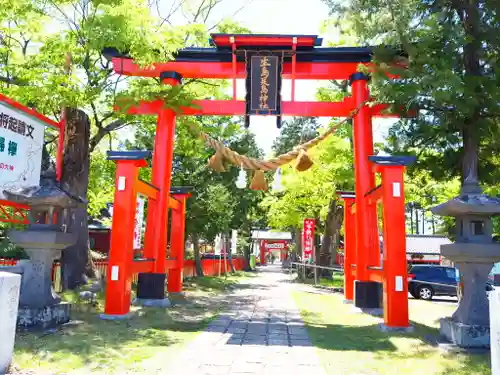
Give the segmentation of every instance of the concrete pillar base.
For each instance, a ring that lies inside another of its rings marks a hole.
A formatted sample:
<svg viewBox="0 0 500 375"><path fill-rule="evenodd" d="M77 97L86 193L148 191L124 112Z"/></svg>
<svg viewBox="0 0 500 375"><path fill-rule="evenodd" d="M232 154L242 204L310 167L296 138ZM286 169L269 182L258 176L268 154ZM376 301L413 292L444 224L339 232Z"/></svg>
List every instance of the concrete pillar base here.
<svg viewBox="0 0 500 375"><path fill-rule="evenodd" d="M132 314L130 312L128 313L123 315L119 315L107 314L103 313L99 315L99 318L103 320L109 320L113 321L120 320L125 320L131 318Z"/></svg>
<svg viewBox="0 0 500 375"><path fill-rule="evenodd" d="M380 324L378 327L378 330L382 332L387 332L387 333L391 332L410 333L414 332L415 331L415 327L411 326L405 327L390 327L384 324Z"/></svg>
<svg viewBox="0 0 500 375"><path fill-rule="evenodd" d="M56 304L39 308L35 307L29 307L19 306L17 324L19 328L30 329L46 329L70 322L71 308L71 304L65 302L61 302Z"/></svg>
<svg viewBox="0 0 500 375"><path fill-rule="evenodd" d="M135 306L154 307L167 308L173 306L168 298L160 299L151 299L137 298L131 303Z"/></svg>
<svg viewBox="0 0 500 375"><path fill-rule="evenodd" d="M440 334L452 343L460 347L467 348L490 348L490 327L482 325L469 325L454 321L450 318L444 318L440 320Z"/></svg>

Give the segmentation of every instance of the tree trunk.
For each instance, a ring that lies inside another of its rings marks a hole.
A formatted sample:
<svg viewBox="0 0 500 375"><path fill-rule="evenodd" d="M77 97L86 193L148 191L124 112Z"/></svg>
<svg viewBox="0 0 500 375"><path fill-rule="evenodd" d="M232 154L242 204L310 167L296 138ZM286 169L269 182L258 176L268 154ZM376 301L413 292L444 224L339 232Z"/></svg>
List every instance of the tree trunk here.
<svg viewBox="0 0 500 375"><path fill-rule="evenodd" d="M337 256L337 251L339 243L340 235L340 231L343 223L344 215L344 208L341 204L336 207L333 223L332 221L332 231L333 235L332 237L332 241L330 245L330 253L331 253L329 266L336 264Z"/></svg>
<svg viewBox="0 0 500 375"><path fill-rule="evenodd" d="M235 271L232 258L231 236L231 232L227 237L226 235L225 241L227 258L230 266L230 271L231 273L235 273Z"/></svg>
<svg viewBox="0 0 500 375"><path fill-rule="evenodd" d="M330 249L333 237L334 223L336 217L337 203L335 198L330 201L328 212L325 223L325 228L323 237L321 243L319 254L318 264L322 266L326 266L330 265L330 256L331 258Z"/></svg>
<svg viewBox="0 0 500 375"><path fill-rule="evenodd" d="M331 266L335 263L339 234L343 219L343 207L338 205L336 199L331 200L325 224L325 232L321 243L319 264L323 266Z"/></svg>
<svg viewBox="0 0 500 375"><path fill-rule="evenodd" d="M251 237L251 233L250 231L249 240L249 245L244 247L244 257L246 261L245 267L245 271L249 271L251 270L250 263L251 252L253 248L253 243Z"/></svg>
<svg viewBox="0 0 500 375"><path fill-rule="evenodd" d="M61 182L64 188L68 190L71 194L86 200L88 184L90 159L89 154L90 122L89 118L83 111L76 109L66 109L66 122L62 180ZM75 234L77 238L75 245L71 246L62 252L62 277L63 289L73 289L87 282L86 271L91 268L89 252L89 240L87 218L87 203L82 203L73 211L68 224L68 231Z"/></svg>
<svg viewBox="0 0 500 375"><path fill-rule="evenodd" d="M199 243L199 239L197 234L193 234L191 237L193 244L193 250L195 259L195 263L197 276L204 276L203 270L201 264L200 250Z"/></svg>
<svg viewBox="0 0 500 375"><path fill-rule="evenodd" d="M302 259L302 236L301 229L299 228L295 228L295 233L296 251L296 255L301 257Z"/></svg>
<svg viewBox="0 0 500 375"><path fill-rule="evenodd" d="M463 47L463 61L466 79L470 79L475 85L474 90L478 99L475 103L471 103L469 109L469 113L462 121L463 151L462 168L462 183L461 193L466 194L480 194L482 190L479 184L478 175L478 169L479 149L480 139L478 130L483 126L481 116L481 111L484 106L483 95L483 89L481 77L483 76L484 70L481 64L481 56L483 52L481 30L481 17L479 7L479 2L475 1L460 2L452 3L456 10L457 14L462 22L465 33L466 33L467 41Z"/></svg>

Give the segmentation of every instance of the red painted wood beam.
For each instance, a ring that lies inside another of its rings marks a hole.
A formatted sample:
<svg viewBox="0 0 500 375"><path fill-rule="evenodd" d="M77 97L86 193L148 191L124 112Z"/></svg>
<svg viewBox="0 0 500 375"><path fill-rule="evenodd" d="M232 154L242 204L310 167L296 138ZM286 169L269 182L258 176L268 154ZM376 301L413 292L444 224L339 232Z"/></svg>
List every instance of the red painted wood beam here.
<svg viewBox="0 0 500 375"><path fill-rule="evenodd" d="M158 192L159 190L153 186L143 181L139 180L137 180L135 184L136 184L135 188L138 194L142 194L150 199L156 200L157 198Z"/></svg>
<svg viewBox="0 0 500 375"><path fill-rule="evenodd" d="M315 46L318 37L314 35L274 35L272 36L268 35L248 34L250 35L227 34L210 34L215 45L219 47L224 46L231 46L230 38L234 38L234 44L238 46L292 46L294 37L296 38L297 46L303 47L304 46L311 47Z"/></svg>
<svg viewBox="0 0 500 375"><path fill-rule="evenodd" d="M291 102L288 101L282 102L282 116L288 116L319 117L348 117L355 108L353 101L351 97L347 97L341 102L301 102L297 101ZM182 112L177 115L201 115L224 116L241 116L245 115L245 101L220 100L195 100L192 107L183 107ZM123 106L123 110L130 114L136 115L140 114L145 115L154 115L159 113L164 107L164 102L160 100L148 102L141 102L137 105ZM389 105L377 105L372 108L372 115L376 117L397 117L397 115L383 113ZM120 110L120 106L116 106L114 110Z"/></svg>
<svg viewBox="0 0 500 375"><path fill-rule="evenodd" d="M183 107L181 115L203 115L226 116L243 116L245 113L245 101L221 100L196 100L192 102L192 107Z"/></svg>
<svg viewBox="0 0 500 375"><path fill-rule="evenodd" d="M177 267L177 260L175 259L166 259L165 264L165 270L173 269L173 268Z"/></svg>
<svg viewBox="0 0 500 375"><path fill-rule="evenodd" d="M182 204L177 200L171 197L170 196L169 203L169 208L173 209L174 210L179 210L182 206Z"/></svg>
<svg viewBox="0 0 500 375"><path fill-rule="evenodd" d="M6 206L15 208L19 209L30 210L31 208L32 207L26 204L18 203L13 201L5 200L0 200L0 206Z"/></svg>
<svg viewBox="0 0 500 375"><path fill-rule="evenodd" d="M161 72L168 71L174 71L181 74L185 78L214 79L230 79L234 77L232 62L178 62L156 63L149 67L142 67L135 63L132 59L122 58L112 58L113 66L116 73L130 76L155 77L159 77ZM343 80L348 79L353 74L357 72L360 65L370 66L370 63L347 62L343 63L315 62L296 62L295 79L318 80ZM246 77L245 62L238 62L236 65L236 78L243 79ZM283 66L283 79L292 79L292 63L286 62Z"/></svg>
<svg viewBox="0 0 500 375"><path fill-rule="evenodd" d="M132 262L132 272L133 274L140 273L149 273L153 272L154 262L154 260L150 260L146 261L136 261Z"/></svg>
<svg viewBox="0 0 500 375"><path fill-rule="evenodd" d="M379 185L379 186L368 194L366 196L368 199L369 204L375 204L381 200L382 198L383 191L382 189L382 185Z"/></svg>
<svg viewBox="0 0 500 375"><path fill-rule="evenodd" d="M378 269L369 269L368 272L369 280L372 281L380 283L383 283L384 281L384 270Z"/></svg>
<svg viewBox="0 0 500 375"><path fill-rule="evenodd" d="M180 194L172 194L172 198L173 197L178 200L185 199L192 197L192 193L184 193Z"/></svg>

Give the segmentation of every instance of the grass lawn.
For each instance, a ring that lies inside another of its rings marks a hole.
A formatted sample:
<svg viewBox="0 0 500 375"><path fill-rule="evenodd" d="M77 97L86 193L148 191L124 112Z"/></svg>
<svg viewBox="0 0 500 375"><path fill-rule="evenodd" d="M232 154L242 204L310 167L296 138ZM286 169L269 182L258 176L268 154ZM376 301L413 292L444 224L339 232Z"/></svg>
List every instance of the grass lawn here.
<svg viewBox="0 0 500 375"><path fill-rule="evenodd" d="M334 274L330 277L321 277L320 276L318 285L331 288L343 288L344 284L344 275L340 273L332 273ZM314 285L314 279L313 277L309 277L305 279L304 279L297 277L295 280L296 282L310 285Z"/></svg>
<svg viewBox="0 0 500 375"><path fill-rule="evenodd" d="M56 373L87 374L110 374L162 372L167 366L170 359L210 321L215 318L219 311L231 303L231 296L224 292L251 276L243 272L239 272L235 275L226 277L205 277L192 279L185 282L185 296L175 298L173 307L166 309L132 307L131 311L135 313L132 318L122 321L102 321L98 316L102 309L103 303L97 308L88 308L84 305L77 306L72 313L73 322L51 333L17 333L14 357L14 366L23 370L31 369ZM72 295L64 295L65 299L71 300Z"/></svg>
<svg viewBox="0 0 500 375"><path fill-rule="evenodd" d="M320 285L336 288L343 288L344 284L344 275L339 273L334 273L331 278L323 278L325 277L320 278Z"/></svg>
<svg viewBox="0 0 500 375"><path fill-rule="evenodd" d="M341 375L345 374L368 375L378 374L389 375L399 374L426 375L468 375L491 374L489 355L447 354L424 341L424 335L438 335L439 318L451 315L455 308L455 303L446 302L410 300L410 317L416 329L414 333L409 334L397 333L383 333L376 330L381 319L369 315L352 312L352 305L343 304L343 296L339 294L316 294L296 291L293 295L307 326L311 339L318 352L328 374Z"/></svg>

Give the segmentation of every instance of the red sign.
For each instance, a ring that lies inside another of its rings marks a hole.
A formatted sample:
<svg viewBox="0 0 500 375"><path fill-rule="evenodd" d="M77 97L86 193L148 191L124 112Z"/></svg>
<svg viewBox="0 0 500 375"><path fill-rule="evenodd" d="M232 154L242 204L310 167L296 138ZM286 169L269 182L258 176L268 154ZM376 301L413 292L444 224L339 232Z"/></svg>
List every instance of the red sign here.
<svg viewBox="0 0 500 375"><path fill-rule="evenodd" d="M304 219L303 240L303 261L309 260L312 256L314 247L315 219Z"/></svg>

